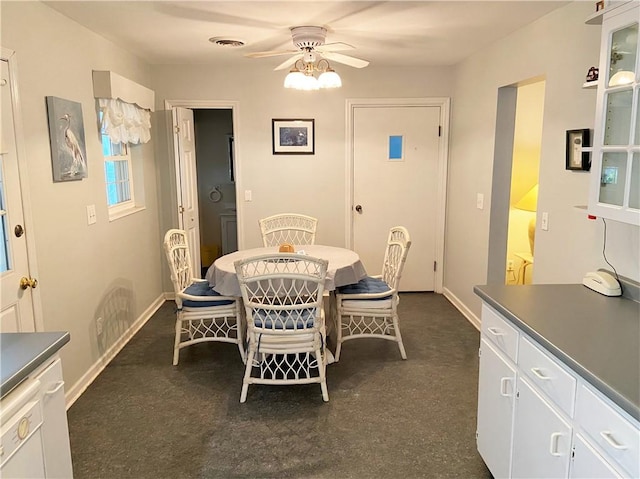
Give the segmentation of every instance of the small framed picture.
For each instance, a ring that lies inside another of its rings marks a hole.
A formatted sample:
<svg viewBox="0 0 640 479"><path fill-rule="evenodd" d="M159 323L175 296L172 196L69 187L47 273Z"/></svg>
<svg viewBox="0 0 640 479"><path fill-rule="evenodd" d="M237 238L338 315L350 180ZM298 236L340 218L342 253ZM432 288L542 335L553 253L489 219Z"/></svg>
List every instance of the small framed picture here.
<svg viewBox="0 0 640 479"><path fill-rule="evenodd" d="M590 129L579 129L575 130L566 130L566 170L576 170L589 171L591 164L591 153L588 151L583 151L583 149L591 146Z"/></svg>
<svg viewBox="0 0 640 479"><path fill-rule="evenodd" d="M604 9L605 7L605 1L603 0L601 0L596 2L596 12L597 12Z"/></svg>
<svg viewBox="0 0 640 479"><path fill-rule="evenodd" d="M273 154L302 154L313 155L315 151L314 119L272 119L272 132Z"/></svg>

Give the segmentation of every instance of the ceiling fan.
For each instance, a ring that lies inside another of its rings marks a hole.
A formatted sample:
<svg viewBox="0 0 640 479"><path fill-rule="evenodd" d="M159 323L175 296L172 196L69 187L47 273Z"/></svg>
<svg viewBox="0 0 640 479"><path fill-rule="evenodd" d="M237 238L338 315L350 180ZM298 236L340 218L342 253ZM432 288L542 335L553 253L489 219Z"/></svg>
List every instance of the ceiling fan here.
<svg viewBox="0 0 640 479"><path fill-rule="evenodd" d="M274 70L283 70L295 64L299 59L306 63L314 63L319 57L356 68L363 68L369 65L368 61L336 52L354 49L352 45L340 42L330 43L325 43L327 29L319 26L297 26L290 28L293 45L298 49L268 51L248 53L244 56L251 58L263 58L290 54L291 57L276 67Z"/></svg>

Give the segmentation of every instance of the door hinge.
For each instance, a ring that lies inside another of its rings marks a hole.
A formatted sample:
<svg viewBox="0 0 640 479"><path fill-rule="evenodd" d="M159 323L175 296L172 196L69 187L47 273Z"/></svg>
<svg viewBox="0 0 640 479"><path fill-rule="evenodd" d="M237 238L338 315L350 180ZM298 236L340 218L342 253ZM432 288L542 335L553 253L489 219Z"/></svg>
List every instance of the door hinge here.
<svg viewBox="0 0 640 479"><path fill-rule="evenodd" d="M442 128L440 125L438 128L438 136L440 137L442 132Z"/></svg>
<svg viewBox="0 0 640 479"><path fill-rule="evenodd" d="M183 206L179 206L178 209L179 213L181 214L185 212L185 208Z"/></svg>
<svg viewBox="0 0 640 479"><path fill-rule="evenodd" d="M433 270L434 272L437 271L437 263L435 260L433 263Z"/></svg>
<svg viewBox="0 0 640 479"><path fill-rule="evenodd" d="M478 431L476 431L475 435L476 441L478 439L479 435Z"/></svg>
<svg viewBox="0 0 640 479"><path fill-rule="evenodd" d="M175 133L179 133L180 131L180 127L178 125L174 125L174 131Z"/></svg>

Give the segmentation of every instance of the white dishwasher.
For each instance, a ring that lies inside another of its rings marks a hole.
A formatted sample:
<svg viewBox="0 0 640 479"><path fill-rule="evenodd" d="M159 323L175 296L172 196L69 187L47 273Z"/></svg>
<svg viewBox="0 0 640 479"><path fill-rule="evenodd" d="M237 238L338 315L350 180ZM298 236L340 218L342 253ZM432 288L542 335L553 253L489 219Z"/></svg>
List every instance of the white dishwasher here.
<svg viewBox="0 0 640 479"><path fill-rule="evenodd" d="M0 429L1 433L0 454L0 476L4 479L29 479L45 477L44 454L42 436L43 417L40 390L40 381L29 378L0 400Z"/></svg>

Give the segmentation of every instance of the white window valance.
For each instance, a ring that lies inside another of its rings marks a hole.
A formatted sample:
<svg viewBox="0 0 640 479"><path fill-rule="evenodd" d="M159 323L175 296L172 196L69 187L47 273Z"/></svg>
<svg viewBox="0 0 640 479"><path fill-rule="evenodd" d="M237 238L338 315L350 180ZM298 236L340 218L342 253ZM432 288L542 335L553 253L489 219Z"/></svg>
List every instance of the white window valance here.
<svg viewBox="0 0 640 479"><path fill-rule="evenodd" d="M103 130L110 138L113 143L131 143L135 144L148 142L150 139L150 130L151 126L150 117L150 112L133 104L124 102L118 99L112 99L98 98L99 106L102 113L102 125Z"/></svg>
<svg viewBox="0 0 640 479"><path fill-rule="evenodd" d="M93 78L94 96L99 102L99 106L102 113L102 127L113 143L147 143L150 138L150 111L154 111L154 91L147 88L135 82L110 71L93 71Z"/></svg>

